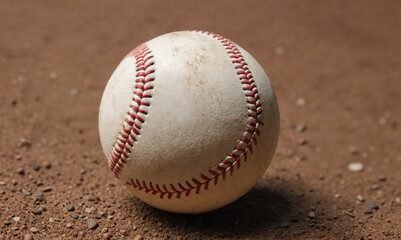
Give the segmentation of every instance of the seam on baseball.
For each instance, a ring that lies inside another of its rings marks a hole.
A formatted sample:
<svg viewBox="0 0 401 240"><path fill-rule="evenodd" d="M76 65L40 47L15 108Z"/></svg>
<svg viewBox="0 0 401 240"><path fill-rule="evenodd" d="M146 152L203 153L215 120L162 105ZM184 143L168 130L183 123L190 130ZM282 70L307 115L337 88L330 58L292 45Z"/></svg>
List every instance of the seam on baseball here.
<svg viewBox="0 0 401 240"><path fill-rule="evenodd" d="M113 172L117 178L127 160L130 157L134 143L140 134L141 126L144 122L150 105L149 100L152 96L151 92L154 86L153 82L155 69L154 67L153 56L151 52L144 42L128 54L123 60L129 57L134 57L136 61L136 70L134 94L127 116L109 158L109 167Z"/></svg>
<svg viewBox="0 0 401 240"><path fill-rule="evenodd" d="M248 113L245 131L239 141L238 145L234 147L232 152L227 155L216 167L209 169L207 173L201 173L199 177L176 184L154 184L150 181L146 182L136 178L132 178L124 184L134 187L134 189L143 190L147 193L158 194L160 198L168 197L169 199L175 194L176 198L180 198L183 195L188 197L193 189L198 195L203 185L204 190L208 190L209 182L213 181L214 185L218 184L219 177L225 180L228 171L231 176L234 171L234 167L240 169L241 160L247 161L247 152L253 153L252 144L257 145L256 135L260 134L258 127L263 124L261 117L262 109L258 91L251 72L240 51L230 40L217 34L201 31L194 31L196 32L210 36L220 42L225 49L232 62L241 82L246 97ZM144 123L145 118L138 114L146 115L147 111L141 112L135 111L141 108L142 99L148 83L153 88L154 77L151 76L149 81L140 82L142 88L135 88L135 95L133 103L122 130L109 159L109 166L117 178L126 161L131 154L133 144L139 134L141 124ZM134 56L137 61L137 80L142 77L147 80L148 74L152 74L155 70L151 53L146 44L142 44L126 56ZM150 103L146 102L145 106L148 108ZM142 65L138 68L138 62Z"/></svg>

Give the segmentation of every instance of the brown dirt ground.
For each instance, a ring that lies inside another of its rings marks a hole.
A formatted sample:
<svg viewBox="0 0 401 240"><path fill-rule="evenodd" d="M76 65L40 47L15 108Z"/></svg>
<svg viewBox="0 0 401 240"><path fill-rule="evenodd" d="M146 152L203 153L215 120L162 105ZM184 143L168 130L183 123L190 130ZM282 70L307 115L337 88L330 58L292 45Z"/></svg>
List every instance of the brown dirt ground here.
<svg viewBox="0 0 401 240"><path fill-rule="evenodd" d="M0 152L0 206L0 239L23 239L27 233L37 239L98 239L103 237L105 227L113 239L131 239L138 234L147 239L318 239L401 239L401 187L400 105L401 101L401 1L204 1L200 2L178 1L78 1L23 1L2 0L0 4L0 127L1 131ZM156 210L131 196L108 169L99 141L97 123L99 101L107 80L123 56L140 43L167 32L188 29L198 29L216 32L235 41L254 55L265 69L277 93L281 114L281 133L276 155L264 178L244 197L223 209L200 215L179 215ZM99 228L88 231L86 219L95 217L100 211L105 213L97 220ZM363 172L351 172L347 170L348 163L357 161L366 165ZM374 202L380 207L371 214L362 214L366 202ZM295 103L298 96L306 99L306 107L298 107ZM43 192L45 202L35 200L34 193ZM307 130L301 133L296 130L297 124L306 124ZM33 169L34 165L43 165L47 161L51 164L50 168ZM76 209L71 212L66 210L66 204L73 204ZM387 181L378 181L378 174L385 174ZM367 201L360 203L356 197L359 193ZM21 189L29 190L33 195L24 196ZM41 215L32 214L33 209L42 209ZM276 53L278 46L285 50L281 55ZM350 154L349 147L354 147L358 153ZM381 184L381 189L373 190L372 185ZM299 145L300 138L307 140L307 144ZM31 226L37 228L36 234L30 231ZM71 216L77 212L78 220ZM317 216L308 217L311 211Z"/></svg>

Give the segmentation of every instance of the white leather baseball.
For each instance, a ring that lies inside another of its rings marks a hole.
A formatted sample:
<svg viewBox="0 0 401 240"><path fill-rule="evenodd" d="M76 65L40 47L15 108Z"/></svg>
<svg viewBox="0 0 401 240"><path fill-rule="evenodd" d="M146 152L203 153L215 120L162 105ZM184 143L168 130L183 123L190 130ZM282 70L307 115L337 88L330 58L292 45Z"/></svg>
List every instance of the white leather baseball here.
<svg viewBox="0 0 401 240"><path fill-rule="evenodd" d="M184 31L162 35L139 46L125 57L112 75L104 91L100 106L99 119L99 128L101 143L105 154L109 161L109 167L133 195L154 207L168 211L183 213L198 213L217 209L230 203L247 193L263 175L271 161L276 148L279 131L279 113L275 94L267 77L262 68L250 54L234 43L219 35L206 32Z"/></svg>

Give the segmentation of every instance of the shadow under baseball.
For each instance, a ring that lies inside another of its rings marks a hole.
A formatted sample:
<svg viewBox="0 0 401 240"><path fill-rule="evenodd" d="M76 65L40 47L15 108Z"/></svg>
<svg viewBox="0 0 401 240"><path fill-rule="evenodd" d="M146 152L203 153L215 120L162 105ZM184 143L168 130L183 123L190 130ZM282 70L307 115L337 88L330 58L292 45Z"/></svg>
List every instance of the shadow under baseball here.
<svg viewBox="0 0 401 240"><path fill-rule="evenodd" d="M188 234L199 236L199 239L212 238L228 238L243 237L252 238L252 236L260 236L260 233L266 233L266 237L272 237L272 230L279 228L281 231L275 231L275 238L279 238L294 237L293 232L300 228L307 232L310 224L318 224L319 220L318 217L313 219L307 217L309 206L331 201L327 199L320 199L312 193L311 194L299 191L295 193L292 184L287 182L276 185L274 188L266 188L266 183L257 185L243 197L225 207L214 211L196 215L170 213L153 208L133 197L126 201L124 205L127 211L133 213L139 218L144 220L144 225L151 223L150 227L157 226L155 223L161 223L163 232L169 229L179 233L184 239L188 237ZM330 231L330 228L318 231ZM346 223L343 228L347 228Z"/></svg>

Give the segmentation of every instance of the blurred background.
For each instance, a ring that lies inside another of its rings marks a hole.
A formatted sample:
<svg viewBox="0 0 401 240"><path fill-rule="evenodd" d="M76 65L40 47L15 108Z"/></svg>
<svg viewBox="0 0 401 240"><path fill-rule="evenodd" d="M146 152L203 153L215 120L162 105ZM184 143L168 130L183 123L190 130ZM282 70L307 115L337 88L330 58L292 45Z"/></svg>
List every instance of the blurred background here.
<svg viewBox="0 0 401 240"><path fill-rule="evenodd" d="M401 236L398 226L401 222L400 199L401 195L399 170L401 166L400 126L401 78L401 1L201 1L79 1L22 1L0 0L0 128L2 133L0 143L0 236L6 238L83 238L206 239L234 238L247 239L318 239L393 239ZM122 58L131 50L141 43L168 32L194 29L218 33L234 41L253 55L265 70L277 94L281 115L281 134L276 154L265 176L251 192L236 202L220 210L196 216L176 215L153 209L132 197L107 168L107 163L100 146L97 127L98 108L102 92L110 76ZM87 219L94 219L97 226L89 230Z"/></svg>

